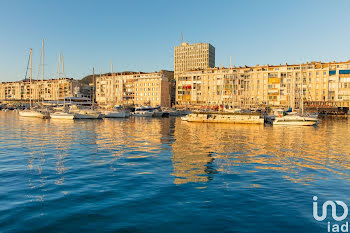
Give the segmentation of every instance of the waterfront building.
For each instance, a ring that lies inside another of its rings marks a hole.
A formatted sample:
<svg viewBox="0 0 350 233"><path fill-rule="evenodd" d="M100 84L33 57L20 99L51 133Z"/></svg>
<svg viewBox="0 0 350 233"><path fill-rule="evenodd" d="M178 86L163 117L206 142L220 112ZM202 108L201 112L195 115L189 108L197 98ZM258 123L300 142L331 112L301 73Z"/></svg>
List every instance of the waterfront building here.
<svg viewBox="0 0 350 233"><path fill-rule="evenodd" d="M175 73L176 87L176 104L179 106L193 106L224 105L237 108L247 108L261 106L299 107L301 98L304 102L315 105L330 105L341 107L349 107L350 99L350 61L346 62L334 62L328 63L316 62L312 62L304 64L290 65L289 64L274 66L265 65L261 66L257 65L252 67L216 68L196 69L183 72Z"/></svg>
<svg viewBox="0 0 350 233"><path fill-rule="evenodd" d="M171 71L160 70L162 71L152 73L134 72L125 72L101 75L96 77L96 101L99 105L109 107L107 106L122 105L131 105L140 106L145 105L166 107L170 107L171 99L171 88L173 85L174 73Z"/></svg>
<svg viewBox="0 0 350 233"><path fill-rule="evenodd" d="M180 72L196 69L203 69L213 67L215 67L215 48L211 44L207 43L201 43L191 44L184 42L179 46L175 46L174 51L174 69L175 73Z"/></svg>
<svg viewBox="0 0 350 233"><path fill-rule="evenodd" d="M14 82L0 82L0 100L4 102L9 101L16 101L20 102L23 101L25 102L31 99L34 101L50 101L61 100L65 97L77 96L84 87L85 86L78 81L71 78L62 78L58 79L38 80L32 80L31 85L29 81L30 80L26 80Z"/></svg>

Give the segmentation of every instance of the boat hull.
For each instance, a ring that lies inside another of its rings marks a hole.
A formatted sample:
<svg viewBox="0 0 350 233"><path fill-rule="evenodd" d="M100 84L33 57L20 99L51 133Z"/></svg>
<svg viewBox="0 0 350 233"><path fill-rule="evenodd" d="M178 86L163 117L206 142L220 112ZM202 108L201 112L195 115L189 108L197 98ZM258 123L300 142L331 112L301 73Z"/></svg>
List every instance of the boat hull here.
<svg viewBox="0 0 350 233"><path fill-rule="evenodd" d="M180 116L180 112L176 111L170 111L169 114L169 116Z"/></svg>
<svg viewBox="0 0 350 233"><path fill-rule="evenodd" d="M154 111L153 113L153 117L162 117L163 116L163 112L158 111Z"/></svg>
<svg viewBox="0 0 350 233"><path fill-rule="evenodd" d="M105 113L105 117L108 118L123 118L127 117L127 116L126 112L122 111L118 112L112 112L114 111Z"/></svg>
<svg viewBox="0 0 350 233"><path fill-rule="evenodd" d="M139 117L152 117L153 116L153 112L145 112L147 111L143 112L139 111L141 112L136 112L135 111L134 116Z"/></svg>
<svg viewBox="0 0 350 233"><path fill-rule="evenodd" d="M221 123L240 124L262 124L264 123L264 119L259 116L261 115L249 114L231 114L209 113L193 113L193 114L186 115L188 116L182 118L183 121L192 122L213 123Z"/></svg>
<svg viewBox="0 0 350 233"><path fill-rule="evenodd" d="M34 111L19 111L19 115L22 117L28 117L43 118L43 119L48 117L47 115L40 112Z"/></svg>
<svg viewBox="0 0 350 233"><path fill-rule="evenodd" d="M75 118L78 119L98 119L102 118L102 115L98 113L94 114L96 113L85 113L87 114L81 113L75 113Z"/></svg>
<svg viewBox="0 0 350 233"><path fill-rule="evenodd" d="M288 125L305 126L312 126L318 124L318 120L314 119L294 120L285 120L276 118L273 122L272 124L275 125Z"/></svg>
<svg viewBox="0 0 350 233"><path fill-rule="evenodd" d="M273 125L288 125L293 126L291 125L300 126L312 126L318 124L318 122L319 122L317 118L310 117L294 116L288 117L284 116L286 117L278 117L273 120Z"/></svg>
<svg viewBox="0 0 350 233"><path fill-rule="evenodd" d="M76 117L75 116L74 114L64 113L52 113L51 115L50 113L50 118L53 119L61 119L72 120Z"/></svg>

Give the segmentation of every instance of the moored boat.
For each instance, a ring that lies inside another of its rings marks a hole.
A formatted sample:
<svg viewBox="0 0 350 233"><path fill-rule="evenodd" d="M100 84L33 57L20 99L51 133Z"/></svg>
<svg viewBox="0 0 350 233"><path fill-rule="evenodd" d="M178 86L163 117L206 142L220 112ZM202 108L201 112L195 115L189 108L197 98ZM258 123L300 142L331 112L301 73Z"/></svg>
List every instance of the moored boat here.
<svg viewBox="0 0 350 233"><path fill-rule="evenodd" d="M154 112L153 110L153 117L162 117L164 113L160 110L159 112L159 110L155 110Z"/></svg>
<svg viewBox="0 0 350 233"><path fill-rule="evenodd" d="M80 110L74 113L74 115L76 119L100 119L102 118L102 114L99 112L92 110L87 109L85 110Z"/></svg>
<svg viewBox="0 0 350 233"><path fill-rule="evenodd" d="M94 109L85 108L81 106L72 105L71 107L70 105L70 112L75 115L74 116L75 119L100 119L104 116L101 113L101 112L93 110Z"/></svg>
<svg viewBox="0 0 350 233"><path fill-rule="evenodd" d="M41 118L45 119L43 118L48 118L49 116L49 114L44 112L33 110L21 110L23 111L19 111L19 115L23 117L32 117Z"/></svg>
<svg viewBox="0 0 350 233"><path fill-rule="evenodd" d="M127 113L124 111L123 110L119 111L115 111L111 110L113 111L106 111L104 112L104 116L107 118L123 118L127 117Z"/></svg>
<svg viewBox="0 0 350 233"><path fill-rule="evenodd" d="M185 117L182 117L182 120L190 122L216 123L224 123L245 124L263 124L264 120L261 114L251 113L234 113L214 112L200 112L196 113L193 113L189 114Z"/></svg>
<svg viewBox="0 0 350 233"><path fill-rule="evenodd" d="M54 112L56 113L51 113L50 116L50 118L55 119L69 119L71 120L75 118L75 114L63 112Z"/></svg>
<svg viewBox="0 0 350 233"><path fill-rule="evenodd" d="M319 120L318 119L314 117L310 117L295 115L284 115L286 116L277 117L276 116L272 122L273 125L288 125L305 126L310 126L318 124Z"/></svg>
<svg viewBox="0 0 350 233"><path fill-rule="evenodd" d="M139 117L151 117L153 116L153 112L149 111L134 111L136 112L132 115Z"/></svg>

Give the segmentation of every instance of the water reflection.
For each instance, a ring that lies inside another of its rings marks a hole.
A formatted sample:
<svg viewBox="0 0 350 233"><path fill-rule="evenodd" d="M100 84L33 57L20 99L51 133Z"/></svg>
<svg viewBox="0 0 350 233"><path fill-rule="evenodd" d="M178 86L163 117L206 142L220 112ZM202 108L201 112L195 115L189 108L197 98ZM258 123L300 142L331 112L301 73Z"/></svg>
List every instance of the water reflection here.
<svg viewBox="0 0 350 233"><path fill-rule="evenodd" d="M349 120L323 120L318 127L275 127L259 125L205 124L184 122L179 118L140 118L75 121L47 120L31 118L22 118L13 113L1 113L1 128L2 132L8 132L8 138L3 133L0 137L0 145L6 153L10 154L10 149L5 149L10 145L14 147L22 146L19 150L27 161L26 165L31 174L28 178L28 184L31 189L41 189L40 197L44 195L48 175L54 168L54 184L63 185L65 181L67 172L74 166L80 166L85 163L95 166L107 165L114 176L118 173L118 166L131 169L137 169L137 174L144 174L157 173L160 166L169 166L168 160L173 167L167 167L168 174L175 184L184 184L190 182L208 182L215 179L216 174L239 174L256 173L257 178L263 171L279 172L282 177L287 180L304 184L310 184L316 179L327 179L330 173L349 179L350 159L350 145L348 140ZM262 185L253 182L252 186L258 187ZM67 161L72 161L69 167ZM46 174L43 169L47 170Z"/></svg>
<svg viewBox="0 0 350 233"><path fill-rule="evenodd" d="M316 194L331 200L348 200L350 167L349 120L323 120L318 127L274 127L257 125L204 124L183 122L178 118L139 118L71 121L61 121L21 118L13 112L0 112L0 220L8 231L30 227L34 231L68 231L65 229L77 229L88 221L93 228L100 229L108 225L112 231L153 231L155 221L161 226L160 233L168 227L193 222L193 230L198 230L198 226L204 226L203 231L209 225L217 229L216 223L223 226L237 226L238 231L249 231L251 223L244 220L254 215L253 225L263 227L265 232L273 231L276 223L299 226L310 225L312 196ZM299 230L303 232L319 232L319 224L311 230ZM215 208L214 212L205 210ZM291 224L290 219L296 220Z"/></svg>
<svg viewBox="0 0 350 233"><path fill-rule="evenodd" d="M104 119L101 124L100 123L96 129L96 135L97 133L96 143L99 151L107 151L116 157L120 157L122 155L126 155L130 158L147 157L159 154L159 152L163 150L162 145L165 139L169 137L169 119L128 118L130 119ZM135 152L133 153L127 153L129 152Z"/></svg>
<svg viewBox="0 0 350 233"><path fill-rule="evenodd" d="M213 179L213 174L217 173L217 170L227 172L232 172L227 170L227 166L229 163L230 153L236 152L249 151L251 147L254 143L254 139L264 130L263 126L257 125L241 125L219 124L205 124L184 122L178 119L175 125L175 131L174 135L175 141L172 147L173 151L172 162L173 160L174 171L173 175L176 177L173 183L180 184L190 182L201 182ZM251 140L247 140L249 136Z"/></svg>
<svg viewBox="0 0 350 233"><path fill-rule="evenodd" d="M318 178L327 179L323 174L331 172L349 179L349 175L347 171L350 167L350 146L347 138L349 127L349 120L338 121L325 120L317 127L277 127L254 125L204 124L183 122L177 119L175 129L172 160L174 168L175 183L197 182L210 180L215 171L226 174L236 174L250 172L260 172L264 170L282 172L284 178L293 182L299 182L305 184L309 184L314 181L314 173L305 171L315 170L319 171ZM208 173L208 164L212 168Z"/></svg>

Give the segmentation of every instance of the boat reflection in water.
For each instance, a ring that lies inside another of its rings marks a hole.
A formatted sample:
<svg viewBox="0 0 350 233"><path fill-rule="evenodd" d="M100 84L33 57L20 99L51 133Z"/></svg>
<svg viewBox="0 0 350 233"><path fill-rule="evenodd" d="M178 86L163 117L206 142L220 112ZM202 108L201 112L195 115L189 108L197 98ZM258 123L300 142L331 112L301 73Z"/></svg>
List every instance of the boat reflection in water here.
<svg viewBox="0 0 350 233"><path fill-rule="evenodd" d="M256 172L277 171L285 179L306 184L313 181L315 173L301 172L310 169L321 170L325 169L335 174L342 175L350 179L344 169L350 169L349 144L345 136L350 128L347 120L340 121L325 120L317 127L277 127L258 125L207 123L182 122L180 118L144 118L106 119L102 121L61 121L44 121L34 118L16 118L17 123L24 131L23 138L29 146L37 149L46 147L53 148L52 154L70 156L74 156L70 150L80 145L87 145L83 151L90 155L85 159L95 164L113 164L114 168L120 166L137 165L138 173L154 173L158 166L168 166L167 161L171 162L172 168L167 167L168 175L172 175L174 184L182 184L190 182L206 182L215 178L215 174L242 174ZM151 166L135 162L142 158L146 160ZM260 177L254 181L264 181ZM32 150L31 154L39 154Z"/></svg>
<svg viewBox="0 0 350 233"><path fill-rule="evenodd" d="M349 126L339 128L330 134L326 132L328 127L336 126L338 123L334 121L324 121L320 127L293 127L289 128L258 125L230 124L210 123L206 124L181 121L181 119L167 118L160 119L148 118L131 118L129 119L110 119L99 122L79 122L63 123L51 121L46 123L48 128L52 127L58 130L50 131L55 144L57 156L60 156L62 150L60 146L65 145L64 148L68 148L75 143L89 143L94 156L88 161L97 164L112 164L118 162L120 166L137 166L140 174L154 173L155 167L134 163L139 159L145 159L156 166L163 166L157 161L161 155L171 160L172 168L168 174L174 177L174 184L182 184L190 182L206 182L214 179L216 173L229 174L241 174L253 172L279 171L284 179L306 184L312 181L315 174L300 172L309 169L319 170L328 169L334 173L349 176L340 170L350 168L350 160L349 155L350 147L342 135ZM39 119L21 119L32 123L34 128L42 124ZM77 136L78 132L88 135L86 139L72 139L73 135ZM255 180L259 183L264 179L260 178ZM68 131L73 127L75 128L73 132Z"/></svg>

